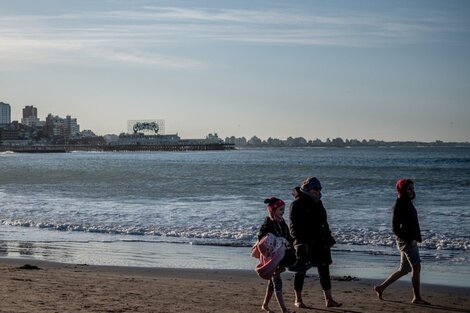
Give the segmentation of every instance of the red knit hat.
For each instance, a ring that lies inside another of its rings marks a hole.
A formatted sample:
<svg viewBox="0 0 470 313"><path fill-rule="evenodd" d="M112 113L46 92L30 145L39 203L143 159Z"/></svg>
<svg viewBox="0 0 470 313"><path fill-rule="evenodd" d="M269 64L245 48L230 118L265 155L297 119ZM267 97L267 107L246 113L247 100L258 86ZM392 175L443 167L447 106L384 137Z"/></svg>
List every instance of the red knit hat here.
<svg viewBox="0 0 470 313"><path fill-rule="evenodd" d="M398 194L401 195L405 195L407 191L408 186L411 184L413 184L413 181L409 179L398 179L396 183L396 189Z"/></svg>
<svg viewBox="0 0 470 313"><path fill-rule="evenodd" d="M264 201L267 205L267 207L266 207L269 213L271 213L273 212L280 207L281 207L285 206L285 202L282 200L275 197L270 197L272 198L269 198Z"/></svg>

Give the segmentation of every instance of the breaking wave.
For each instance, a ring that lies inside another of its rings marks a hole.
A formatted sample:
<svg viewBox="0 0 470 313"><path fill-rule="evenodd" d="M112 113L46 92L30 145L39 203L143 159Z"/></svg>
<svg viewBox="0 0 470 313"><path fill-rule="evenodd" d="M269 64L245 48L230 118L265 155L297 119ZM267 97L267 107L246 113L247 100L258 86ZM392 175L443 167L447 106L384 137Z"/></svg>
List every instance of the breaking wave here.
<svg viewBox="0 0 470 313"><path fill-rule="evenodd" d="M252 245L256 239L257 229L252 228L243 230L237 229L231 230L227 228L218 227L213 229L196 227L192 228L181 228L157 226L145 227L141 226L107 225L91 225L67 223L39 222L28 220L22 220L2 219L0 224L10 226L44 229L67 232L76 232L130 236L137 236L146 238L133 239L129 238L122 240L131 241L161 241L178 243L179 242L203 245L228 246L241 247L248 247ZM360 231L349 230L332 232L338 244L349 246L395 247L395 237L391 234L386 234L375 231ZM427 232L424 237L427 238L420 244L423 249L433 250L470 251L470 237L452 237L449 235Z"/></svg>

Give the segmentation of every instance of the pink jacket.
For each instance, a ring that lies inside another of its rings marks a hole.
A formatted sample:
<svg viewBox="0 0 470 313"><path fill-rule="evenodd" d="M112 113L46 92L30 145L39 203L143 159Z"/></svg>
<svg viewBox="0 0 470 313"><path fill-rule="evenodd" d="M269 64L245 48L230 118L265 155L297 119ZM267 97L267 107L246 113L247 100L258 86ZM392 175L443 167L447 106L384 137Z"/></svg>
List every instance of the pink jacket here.
<svg viewBox="0 0 470 313"><path fill-rule="evenodd" d="M285 253L286 245L286 239L282 237L277 237L271 233L269 233L265 236L254 245L251 252L252 256L259 259L259 262L255 269L255 270L261 278L269 280L271 279L280 262L283 258Z"/></svg>

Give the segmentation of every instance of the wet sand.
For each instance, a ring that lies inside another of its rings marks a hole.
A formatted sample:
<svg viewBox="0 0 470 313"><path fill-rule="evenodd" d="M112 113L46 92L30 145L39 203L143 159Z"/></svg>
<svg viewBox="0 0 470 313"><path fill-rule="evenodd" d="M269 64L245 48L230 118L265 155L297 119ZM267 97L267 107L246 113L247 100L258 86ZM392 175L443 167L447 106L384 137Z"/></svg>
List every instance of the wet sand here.
<svg viewBox="0 0 470 313"><path fill-rule="evenodd" d="M187 312L262 312L260 308L266 284L254 271L238 270L210 270L98 266L67 264L21 259L0 259L0 312L166 312L170 313ZM409 275L387 289L384 295L384 301L379 301L372 287L379 282L367 279L355 279L349 280L344 277L333 277L333 292L336 300L345 303L339 308L325 308L319 283L313 271L306 280L304 291L304 300L310 309L296 309L293 305L293 274L284 272L284 294L290 309L299 312L381 312L385 313L408 312L470 312L470 288L466 288L431 285L422 285L422 297L432 303L431 307L411 304L411 285ZM274 298L270 306L276 312L280 312Z"/></svg>

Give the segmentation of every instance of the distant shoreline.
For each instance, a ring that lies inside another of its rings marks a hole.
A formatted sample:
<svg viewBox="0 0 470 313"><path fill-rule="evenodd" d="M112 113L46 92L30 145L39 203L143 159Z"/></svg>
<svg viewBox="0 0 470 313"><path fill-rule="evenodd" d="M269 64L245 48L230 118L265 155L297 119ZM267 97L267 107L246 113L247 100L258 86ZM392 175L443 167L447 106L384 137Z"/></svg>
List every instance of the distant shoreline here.
<svg viewBox="0 0 470 313"><path fill-rule="evenodd" d="M250 144L237 146L233 144L220 143L204 144L173 144L151 145L30 145L22 146L0 145L0 152L31 153L63 153L75 151L110 152L166 151L214 151L244 149L275 148L369 148L465 148L470 147L470 143L443 143L401 142L383 142L385 143L352 145L324 144L290 145L270 145L266 144L254 145Z"/></svg>
<svg viewBox="0 0 470 313"><path fill-rule="evenodd" d="M63 153L75 151L94 152L122 152L145 151L201 151L224 150L233 150L235 146L228 144L173 144L151 145L40 145L18 146L4 146L0 145L0 152L32 153Z"/></svg>
<svg viewBox="0 0 470 313"><path fill-rule="evenodd" d="M326 143L318 144L293 145L285 144L279 145L259 144L255 145L251 144L237 146L235 147L248 148L252 147L255 148L291 148L312 147L316 147L323 148L327 147L338 148L375 148L388 147L392 148L397 147L412 147L416 148L425 147L457 147L455 148L464 147L470 147L470 142L455 143L449 142L450 143L420 142L381 142L379 143L353 144L330 144Z"/></svg>

